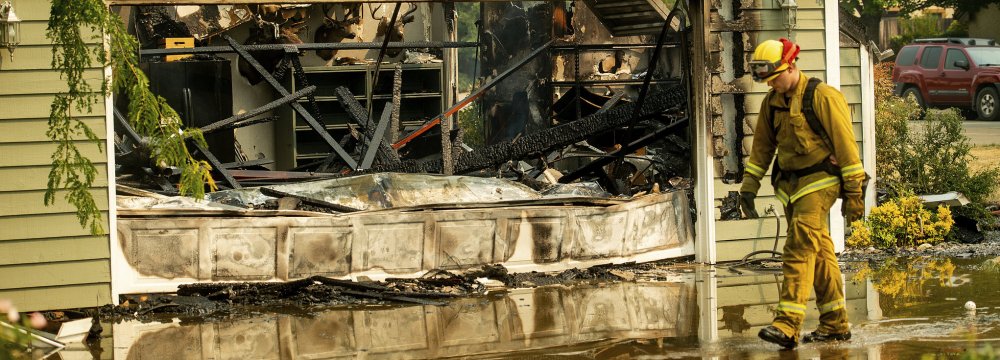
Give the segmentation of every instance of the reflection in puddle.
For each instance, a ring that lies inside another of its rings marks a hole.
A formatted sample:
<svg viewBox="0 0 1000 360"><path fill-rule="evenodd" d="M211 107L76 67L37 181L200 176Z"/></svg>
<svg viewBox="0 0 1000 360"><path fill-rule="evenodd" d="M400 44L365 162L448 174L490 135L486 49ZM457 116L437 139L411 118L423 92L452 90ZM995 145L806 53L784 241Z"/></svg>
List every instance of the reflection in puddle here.
<svg viewBox="0 0 1000 360"><path fill-rule="evenodd" d="M236 359L259 358L306 359L349 358L427 358L458 357L521 358L537 355L558 355L574 358L632 358L663 357L674 359L870 359L957 358L969 347L1000 344L1000 298L995 294L1000 285L1000 260L914 259L892 259L845 277L847 308L853 327L854 340L841 344L806 344L793 351L782 351L756 338L757 331L770 323L781 277L773 274L738 274L705 266L675 282L639 282L518 289L485 298L466 298L441 306L417 306L383 309L347 309L319 312L308 316L275 314L237 321L192 324L128 322L114 325L114 359ZM818 314L811 302L804 329L816 327ZM973 314L962 307L966 301L974 301L979 307Z"/></svg>
<svg viewBox="0 0 1000 360"><path fill-rule="evenodd" d="M597 286L555 287L515 290L497 299L468 298L452 302L446 306L419 306L374 310L343 310L322 312L310 317L275 315L240 321L196 325L123 323L114 326L116 358L186 358L190 359L311 358L357 357L428 358L535 351L613 339L687 338L696 336L697 301L692 283L616 283Z"/></svg>

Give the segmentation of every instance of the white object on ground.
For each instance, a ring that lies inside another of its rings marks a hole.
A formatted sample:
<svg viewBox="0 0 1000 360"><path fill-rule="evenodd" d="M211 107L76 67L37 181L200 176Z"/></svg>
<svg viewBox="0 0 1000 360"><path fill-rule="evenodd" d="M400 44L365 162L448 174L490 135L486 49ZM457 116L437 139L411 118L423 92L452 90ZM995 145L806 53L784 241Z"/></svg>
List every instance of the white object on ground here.
<svg viewBox="0 0 1000 360"><path fill-rule="evenodd" d="M972 300L968 301L964 304L964 308L967 310L973 311L976 310L976 305Z"/></svg>
<svg viewBox="0 0 1000 360"><path fill-rule="evenodd" d="M923 202L925 207L932 207L936 205L961 206L967 205L970 201L969 199L959 192L953 191L948 193L940 194L918 195L918 196Z"/></svg>

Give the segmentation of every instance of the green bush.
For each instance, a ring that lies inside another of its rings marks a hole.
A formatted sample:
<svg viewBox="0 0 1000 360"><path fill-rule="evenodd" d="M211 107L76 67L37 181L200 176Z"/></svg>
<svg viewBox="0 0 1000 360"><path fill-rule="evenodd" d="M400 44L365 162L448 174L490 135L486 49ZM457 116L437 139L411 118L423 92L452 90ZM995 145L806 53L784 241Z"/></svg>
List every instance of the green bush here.
<svg viewBox="0 0 1000 360"><path fill-rule="evenodd" d="M954 19L942 35L945 37L969 37L968 28L968 24L964 22Z"/></svg>
<svg viewBox="0 0 1000 360"><path fill-rule="evenodd" d="M910 192L918 194L934 194L955 191L961 192L973 202L973 206L959 211L967 215L979 217L984 213L982 204L1000 183L1000 169L994 166L974 173L969 167L971 145L963 132L964 118L957 109L927 111L922 124L915 127L911 120L920 120L921 109L911 100L891 95L890 69L885 65L880 65L876 72L876 112L877 186L891 194ZM916 132L910 129L916 127Z"/></svg>

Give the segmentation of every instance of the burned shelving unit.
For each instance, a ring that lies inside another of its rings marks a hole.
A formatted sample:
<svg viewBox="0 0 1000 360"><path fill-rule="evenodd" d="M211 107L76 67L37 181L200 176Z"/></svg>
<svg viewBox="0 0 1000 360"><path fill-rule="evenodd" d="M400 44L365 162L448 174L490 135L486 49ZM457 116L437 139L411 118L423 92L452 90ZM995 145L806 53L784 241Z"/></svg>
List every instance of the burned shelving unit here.
<svg viewBox="0 0 1000 360"><path fill-rule="evenodd" d="M350 134L350 124L348 111L338 99L334 91L339 86L345 86L363 107L367 107L367 100L371 98L373 113L377 115L392 98L392 69L383 69L378 84L374 84L373 72L365 65L303 67L304 75L310 84L318 87L315 96L319 113L323 114L323 125L337 140ZM402 77L407 80L402 83L400 110L400 133L395 134L397 138L408 130L413 130L443 111L444 104L443 89L443 68L441 63L402 64ZM277 170L289 170L326 157L332 150L295 111L284 110L275 130L275 141L278 148ZM287 76L286 87L293 90L303 87L297 76Z"/></svg>

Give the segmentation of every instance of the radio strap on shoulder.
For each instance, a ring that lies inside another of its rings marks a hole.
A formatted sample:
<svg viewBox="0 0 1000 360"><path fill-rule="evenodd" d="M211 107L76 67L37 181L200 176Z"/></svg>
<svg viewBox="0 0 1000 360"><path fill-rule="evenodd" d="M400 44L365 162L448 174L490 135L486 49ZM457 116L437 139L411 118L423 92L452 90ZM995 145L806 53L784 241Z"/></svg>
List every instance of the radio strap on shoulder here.
<svg viewBox="0 0 1000 360"><path fill-rule="evenodd" d="M809 78L803 97L801 110L807 121L812 131L817 134L828 147L831 152L834 152L833 144L826 130L822 125L814 110L813 104L816 87L823 81L817 78Z"/></svg>

